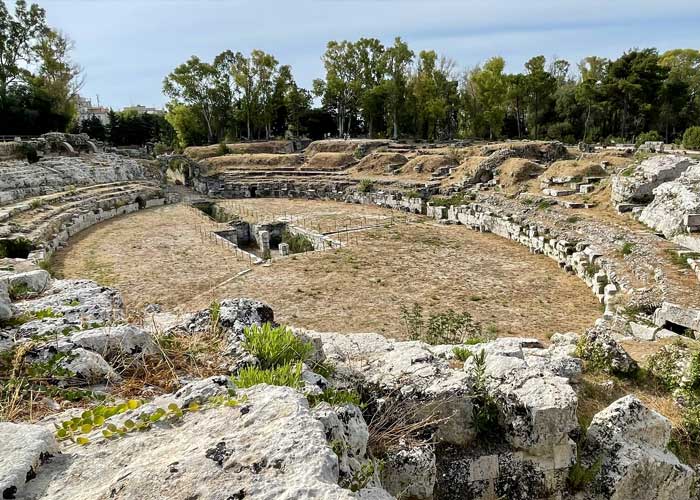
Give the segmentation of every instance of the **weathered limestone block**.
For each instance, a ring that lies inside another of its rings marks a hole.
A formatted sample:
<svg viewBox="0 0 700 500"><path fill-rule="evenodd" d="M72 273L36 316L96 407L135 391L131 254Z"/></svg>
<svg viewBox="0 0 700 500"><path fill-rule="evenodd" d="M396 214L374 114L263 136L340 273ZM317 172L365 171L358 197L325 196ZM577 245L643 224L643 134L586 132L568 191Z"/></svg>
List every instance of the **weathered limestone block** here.
<svg viewBox="0 0 700 500"><path fill-rule="evenodd" d="M312 415L323 424L327 441L334 450L338 458L340 484L349 484L353 477L360 472L363 465L368 462L367 451L367 444L369 435L366 423L359 408L353 405L332 406L327 403L322 403L312 410Z"/></svg>
<svg viewBox="0 0 700 500"><path fill-rule="evenodd" d="M361 334L347 335L332 333L307 332L310 337L317 336L321 339L326 358L335 368L334 383L354 387L359 383L375 391L379 395L389 395L393 398L399 398L419 408L426 416L432 414L445 419L438 424L437 439L461 445L468 445L475 435L472 423L471 378L464 372L450 368L448 361L432 352L431 347L424 343L416 341L398 342L376 334Z"/></svg>
<svg viewBox="0 0 700 500"><path fill-rule="evenodd" d="M39 425L21 424L6 422L0 422L0 493L4 499L24 498L25 484L35 478L41 465L58 452L58 445L51 430Z"/></svg>
<svg viewBox="0 0 700 500"><path fill-rule="evenodd" d="M676 155L659 155L647 159L634 166L631 175L616 175L612 177L612 200L615 204L628 203L649 203L654 197L653 190L663 183L676 179L692 165L697 165L697 162L687 157Z"/></svg>
<svg viewBox="0 0 700 500"><path fill-rule="evenodd" d="M0 282L4 282L9 287L21 285L24 285L30 292L37 293L43 292L48 286L51 278L48 272L43 270L35 270L19 273L14 273L4 276L0 274Z"/></svg>
<svg viewBox="0 0 700 500"><path fill-rule="evenodd" d="M152 500L167 498L198 498L203 500L244 499L289 499L305 498L389 500L391 496L381 488L370 488L359 495L338 487L338 460L326 439L323 426L311 413L305 398L291 388L260 385L245 391L248 400L235 407L222 406L203 411L186 413L178 425L157 424L147 431L133 434L126 438L111 440L80 447L69 446L64 449L64 459L53 461L40 469L36 487L30 482L27 489L27 498L61 500L89 500L108 497L115 490L121 498Z"/></svg>
<svg viewBox="0 0 700 500"><path fill-rule="evenodd" d="M278 248L280 256L288 256L290 252L288 243L280 243Z"/></svg>
<svg viewBox="0 0 700 500"><path fill-rule="evenodd" d="M436 481L436 456L432 445L424 445L416 447L399 447L388 451L382 473L381 482L383 487L391 494L399 498L409 498L415 500L432 500Z"/></svg>
<svg viewBox="0 0 700 500"><path fill-rule="evenodd" d="M151 334L137 327L130 325L115 325L107 327L80 331L69 336L65 341L100 354L107 359L116 356L124 355L155 354L158 350Z"/></svg>
<svg viewBox="0 0 700 500"><path fill-rule="evenodd" d="M568 434L579 426L575 415L578 398L566 379L555 375L551 372L530 367L525 359L514 356L504 356L486 353L486 381L489 392L494 398L499 410L499 421L505 431L505 438L516 450L526 450L533 455L550 455L555 447L569 446ZM474 363L465 363L465 370L473 370Z"/></svg>
<svg viewBox="0 0 700 500"><path fill-rule="evenodd" d="M666 238L673 238L698 229L691 216L700 213L700 164L694 161L688 169L675 180L659 185L654 191L654 199L640 214L639 220L645 224L663 233Z"/></svg>
<svg viewBox="0 0 700 500"><path fill-rule="evenodd" d="M635 396L629 395L614 402L607 408L595 415L587 432L586 449L592 456L602 457L601 470L590 487L590 491L598 494L597 498L616 500L638 499L643 500L688 500L693 487L695 475L691 468L681 463L667 448L671 433L671 423L663 416L647 408Z"/></svg>
<svg viewBox="0 0 700 500"><path fill-rule="evenodd" d="M694 332L700 332L700 310L686 307L664 301L659 308L654 311L654 323L658 326L662 328L669 324L688 329Z"/></svg>

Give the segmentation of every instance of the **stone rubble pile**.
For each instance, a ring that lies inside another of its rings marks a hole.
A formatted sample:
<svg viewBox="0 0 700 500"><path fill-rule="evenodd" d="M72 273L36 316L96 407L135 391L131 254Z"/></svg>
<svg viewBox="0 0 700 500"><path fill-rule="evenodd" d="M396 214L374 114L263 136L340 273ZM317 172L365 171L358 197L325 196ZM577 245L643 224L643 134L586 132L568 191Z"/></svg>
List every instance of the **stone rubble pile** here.
<svg viewBox="0 0 700 500"><path fill-rule="evenodd" d="M161 408L188 408L195 402L201 411L186 411L177 423L156 421L145 431L107 440L97 428L84 434L91 443L83 446L55 440L52 425L76 417L73 409L33 425L0 423L0 489L6 497L31 499L160 498L346 498L377 499L402 498L408 491L414 499L492 498L553 499L568 496L567 476L582 452L584 458L604 456L591 499L623 498L638 485L642 473L649 490L635 498L689 499L694 473L665 450L670 423L637 402L618 401L595 417L583 448L577 453L577 397L573 386L581 374L581 361L572 356L577 339L573 334L555 334L550 348L533 339L505 338L482 344L460 346L472 353L463 364L456 360L455 345L432 346L418 341L393 341L376 334L349 335L293 330L296 335L314 346L303 375L307 385L301 392L291 388L260 385L244 390L236 389L227 375L198 380L122 414L108 417L104 425L122 426L148 418ZM64 368L75 375L56 383L86 385L118 383L118 375L110 364L157 353L151 333L124 323L120 295L88 281L50 280L38 270L33 276L3 275L0 284L20 280L34 285L36 297L11 302L12 319L25 317L22 324L2 323L0 350L10 353L32 342L25 363L46 363L46 356L66 355ZM247 326L275 321L270 307L247 298L221 301L218 325L228 341L225 354L233 360L221 375L258 363L244 348L240 337ZM364 410L350 404L320 404L311 408L304 394L319 394L326 388L358 390L366 404ZM375 457L379 420L386 424L394 419L417 426L421 431L387 443L381 457ZM209 309L180 319L165 334L198 335L212 324ZM494 429L486 435L475 412L486 396L493 403ZM325 378L312 370L320 363L333 368Z"/></svg>

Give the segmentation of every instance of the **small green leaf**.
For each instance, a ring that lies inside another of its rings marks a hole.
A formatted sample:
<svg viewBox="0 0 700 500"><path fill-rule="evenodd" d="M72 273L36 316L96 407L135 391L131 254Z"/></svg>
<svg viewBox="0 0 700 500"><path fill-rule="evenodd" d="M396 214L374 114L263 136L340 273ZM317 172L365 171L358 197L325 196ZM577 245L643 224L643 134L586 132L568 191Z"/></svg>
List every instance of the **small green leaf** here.
<svg viewBox="0 0 700 500"><path fill-rule="evenodd" d="M87 437L83 437L81 436L76 439L77 444L82 446L86 445L90 443L90 441Z"/></svg>
<svg viewBox="0 0 700 500"><path fill-rule="evenodd" d="M61 439L65 438L68 434L66 430L67 429L61 428L56 432L56 436Z"/></svg>
<svg viewBox="0 0 700 500"><path fill-rule="evenodd" d="M101 426L103 425L105 421L105 417L103 416L95 416L93 424L96 426Z"/></svg>
<svg viewBox="0 0 700 500"><path fill-rule="evenodd" d="M109 424L108 424L107 428L110 432L115 433L117 432L117 427L115 424L111 423Z"/></svg>
<svg viewBox="0 0 700 500"><path fill-rule="evenodd" d="M170 411L176 413L180 411L180 409L178 405L174 403L172 403L168 405L169 412Z"/></svg>
<svg viewBox="0 0 700 500"><path fill-rule="evenodd" d="M85 424L80 427L80 429L81 433L86 434L91 432L93 428L92 425L88 424Z"/></svg>
<svg viewBox="0 0 700 500"><path fill-rule="evenodd" d="M105 438L111 438L113 435L114 434L110 431L106 429L105 429L101 431L103 432L102 433Z"/></svg>
<svg viewBox="0 0 700 500"><path fill-rule="evenodd" d="M191 402L188 407L188 410L192 412L195 412L199 410L199 404L195 402Z"/></svg>
<svg viewBox="0 0 700 500"><path fill-rule="evenodd" d="M92 412L89 410L85 410L81 415L81 419L85 420L87 419L91 419L92 417Z"/></svg>
<svg viewBox="0 0 700 500"><path fill-rule="evenodd" d="M129 400L127 403L127 405L130 410L134 410L141 406L141 402L137 400Z"/></svg>
<svg viewBox="0 0 700 500"><path fill-rule="evenodd" d="M124 425L127 429L131 429L135 427L135 423L133 420L129 419L124 422Z"/></svg>

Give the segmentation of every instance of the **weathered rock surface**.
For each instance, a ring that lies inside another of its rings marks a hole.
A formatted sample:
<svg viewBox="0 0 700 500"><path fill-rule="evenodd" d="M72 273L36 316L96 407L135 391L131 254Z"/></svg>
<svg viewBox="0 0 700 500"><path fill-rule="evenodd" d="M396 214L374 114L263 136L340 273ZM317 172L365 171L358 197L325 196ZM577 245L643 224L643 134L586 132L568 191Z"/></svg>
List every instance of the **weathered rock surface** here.
<svg viewBox="0 0 700 500"><path fill-rule="evenodd" d="M8 287L6 283L0 282L0 321L6 320L11 318L12 314L12 306L8 291Z"/></svg>
<svg viewBox="0 0 700 500"><path fill-rule="evenodd" d="M24 498L25 483L33 479L36 475L40 466L58 452L59 446L50 430L39 426L26 424L18 424L7 422L0 422L0 493L4 499Z"/></svg>
<svg viewBox="0 0 700 500"><path fill-rule="evenodd" d="M47 289L51 278L49 273L44 270L34 270L18 273L0 274L0 282L4 282L9 287L16 287L21 286L26 287L27 291L31 293L40 293Z"/></svg>
<svg viewBox="0 0 700 500"><path fill-rule="evenodd" d="M691 166L681 175L676 179L670 182L665 182L654 189L654 199L640 214L639 220L645 224L663 233L665 237L670 238L688 233L688 229L696 230L700 221L688 221L687 216L700 213L700 165L694 161Z"/></svg>
<svg viewBox="0 0 700 500"><path fill-rule="evenodd" d="M99 326L123 319L123 302L120 294L115 290L101 286L94 282L86 280L55 280L40 297L30 300L15 303L19 316L24 315L27 320L9 331L19 338L53 335L64 335L73 331L90 326Z"/></svg>
<svg viewBox="0 0 700 500"><path fill-rule="evenodd" d="M689 500L695 474L691 468L679 462L677 458L667 450L671 432L671 423L663 416L647 408L635 396L629 395L618 400L594 416L587 433L586 448L593 456L602 457L602 466L589 490L598 495L591 498L604 498L614 500L638 499L643 500Z"/></svg>
<svg viewBox="0 0 700 500"><path fill-rule="evenodd" d="M416 500L432 500L437 477L436 458L432 444L414 447L399 447L388 452L382 473L382 486L390 493L398 498L408 498Z"/></svg>
<svg viewBox="0 0 700 500"><path fill-rule="evenodd" d="M578 352L582 358L588 360L597 367L612 373L623 374L630 374L638 369L638 365L612 336L610 332L605 328L604 324L600 324L590 329L586 332L578 345Z"/></svg>
<svg viewBox="0 0 700 500"><path fill-rule="evenodd" d="M654 189L666 182L676 179L692 165L697 165L697 162L688 157L675 155L659 155L647 159L632 167L633 171L628 175L615 175L612 179L612 200L615 204L628 203L650 203L654 196Z"/></svg>
<svg viewBox="0 0 700 500"><path fill-rule="evenodd" d="M202 500L249 499L344 499L361 498L378 500L391 498L384 490L374 488L355 494L338 486L338 460L326 440L323 425L313 417L304 398L292 389L284 387L258 386L247 391L247 400L236 407L223 406L203 411L185 414L181 422L173 426L163 423L144 432L130 434L126 437L80 447L68 446L61 455L40 469L39 477L27 484L26 499L50 498L56 500L142 499L149 500L168 498L197 498Z"/></svg>
<svg viewBox="0 0 700 500"><path fill-rule="evenodd" d="M47 157L36 163L30 164L25 161L12 161L0 162L0 204L33 196L42 195L62 190L71 185L77 186L126 181L143 178L145 169L137 161L112 154L99 153L94 155L77 157Z"/></svg>

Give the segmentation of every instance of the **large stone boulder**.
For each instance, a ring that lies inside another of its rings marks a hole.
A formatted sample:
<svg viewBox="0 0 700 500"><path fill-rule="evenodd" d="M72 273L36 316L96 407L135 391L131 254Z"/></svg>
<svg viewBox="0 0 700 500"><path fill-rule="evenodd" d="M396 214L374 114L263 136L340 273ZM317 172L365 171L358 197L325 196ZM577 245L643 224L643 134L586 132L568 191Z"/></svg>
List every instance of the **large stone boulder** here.
<svg viewBox="0 0 700 500"><path fill-rule="evenodd" d="M700 213L700 166L695 162L676 179L670 182L666 182L654 189L654 199L640 214L639 220L645 224L663 233L665 237L670 238L689 232L689 230L696 231L700 225L700 220L695 221L692 216Z"/></svg>
<svg viewBox="0 0 700 500"><path fill-rule="evenodd" d="M671 181L677 178L690 167L699 163L688 157L676 155L659 155L647 159L638 164L631 167L619 174L612 177L612 201L617 205L628 203L635 204L645 204L651 202L654 197L654 189L666 182Z"/></svg>
<svg viewBox="0 0 700 500"><path fill-rule="evenodd" d="M46 290L49 285L51 277L47 271L38 269L40 270L35 270L18 273L12 273L5 275L0 275L0 283L5 283L8 288L16 287L21 287L29 293L40 293Z"/></svg>
<svg viewBox="0 0 700 500"><path fill-rule="evenodd" d="M334 383L352 388L362 386L373 392L378 399L388 395L393 404L384 407L396 411L409 411L419 420L431 415L441 422L437 426L437 439L461 445L468 445L476 435L472 424L471 383L470 377L465 372L451 368L448 361L434 353L429 345L416 341L395 341L376 334L362 334L348 335L333 333L306 332L307 336L320 338L326 359L335 367Z"/></svg>
<svg viewBox="0 0 700 500"><path fill-rule="evenodd" d="M26 424L19 424L7 422L0 422L0 493L3 499L27 498L24 495L25 484L36 477L39 467L47 461L58 452L59 446L50 430L41 426Z"/></svg>
<svg viewBox="0 0 700 500"><path fill-rule="evenodd" d="M694 487L695 475L691 468L681 463L667 448L671 434L671 424L666 418L644 406L636 397L628 394L594 416L587 433L585 448L589 462L599 460L600 470L588 490L598 495L594 497L612 500L688 500Z"/></svg>
<svg viewBox="0 0 700 500"><path fill-rule="evenodd" d="M85 446L68 445L63 450L63 454L41 468L36 479L27 483L25 499L69 500L196 498L202 500L249 499L348 499L359 498L381 500L393 498L380 488L369 488L355 494L338 486L338 460L326 439L323 425L313 417L303 396L290 388L259 385L236 396L240 402L234 407L223 405L196 412L187 412L176 424L160 423L143 432L130 433L125 437L91 443Z"/></svg>

